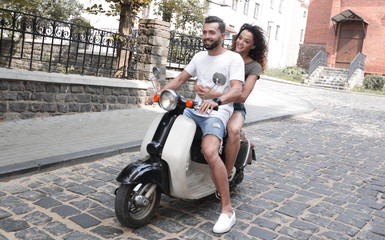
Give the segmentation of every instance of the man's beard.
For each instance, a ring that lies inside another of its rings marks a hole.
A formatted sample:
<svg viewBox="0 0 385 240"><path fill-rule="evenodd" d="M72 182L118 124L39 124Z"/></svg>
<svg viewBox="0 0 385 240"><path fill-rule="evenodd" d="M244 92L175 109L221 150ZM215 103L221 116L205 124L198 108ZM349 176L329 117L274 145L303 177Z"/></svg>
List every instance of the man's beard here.
<svg viewBox="0 0 385 240"><path fill-rule="evenodd" d="M219 46L220 42L220 38L218 38L218 39L214 41L211 45L208 45L204 44L204 47L207 49L205 50L210 50L214 49Z"/></svg>

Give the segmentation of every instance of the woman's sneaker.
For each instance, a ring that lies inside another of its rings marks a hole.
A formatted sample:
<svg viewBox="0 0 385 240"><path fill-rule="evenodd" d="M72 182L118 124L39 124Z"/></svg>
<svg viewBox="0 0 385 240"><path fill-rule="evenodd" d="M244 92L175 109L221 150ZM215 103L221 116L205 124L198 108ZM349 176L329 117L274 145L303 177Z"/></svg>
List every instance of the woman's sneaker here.
<svg viewBox="0 0 385 240"><path fill-rule="evenodd" d="M233 214L231 218L229 218L227 214L221 213L216 223L213 228L213 232L216 233L225 233L229 231L234 225L236 221L235 213L233 210Z"/></svg>
<svg viewBox="0 0 385 240"><path fill-rule="evenodd" d="M230 175L228 178L229 183L230 182L234 179L236 173L236 169L237 168L233 167Z"/></svg>

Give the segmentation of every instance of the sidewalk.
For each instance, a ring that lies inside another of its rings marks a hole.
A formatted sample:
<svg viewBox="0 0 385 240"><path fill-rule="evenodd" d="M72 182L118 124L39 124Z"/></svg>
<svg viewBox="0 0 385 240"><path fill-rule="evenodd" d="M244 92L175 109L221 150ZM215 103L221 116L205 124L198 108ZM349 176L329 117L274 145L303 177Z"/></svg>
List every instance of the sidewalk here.
<svg viewBox="0 0 385 240"><path fill-rule="evenodd" d="M23 120L0 123L0 182L28 174L32 174L51 169L103 158L129 151L138 150L144 135L154 116L162 114L162 110L158 107L147 106L143 108L94 113L89 113ZM298 98L280 93L268 88L265 83L258 87L260 81L267 82L260 79L246 103L247 113L246 124L286 117L313 111L314 107L310 103Z"/></svg>

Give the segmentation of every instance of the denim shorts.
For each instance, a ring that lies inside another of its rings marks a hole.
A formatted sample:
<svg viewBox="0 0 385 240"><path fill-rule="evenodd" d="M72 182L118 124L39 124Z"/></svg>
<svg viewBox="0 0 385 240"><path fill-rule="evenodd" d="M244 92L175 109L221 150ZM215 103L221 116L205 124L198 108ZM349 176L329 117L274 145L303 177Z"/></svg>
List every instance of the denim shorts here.
<svg viewBox="0 0 385 240"><path fill-rule="evenodd" d="M191 119L195 121L195 122L202 130L203 136L208 135L214 135L216 136L222 141L225 131L225 127L223 123L219 118L215 117L203 117L195 114L190 108L186 108L183 114Z"/></svg>
<svg viewBox="0 0 385 240"><path fill-rule="evenodd" d="M235 101L233 105L234 109L234 112L238 112L241 113L241 114L245 120L246 113L246 109L244 103L236 102Z"/></svg>

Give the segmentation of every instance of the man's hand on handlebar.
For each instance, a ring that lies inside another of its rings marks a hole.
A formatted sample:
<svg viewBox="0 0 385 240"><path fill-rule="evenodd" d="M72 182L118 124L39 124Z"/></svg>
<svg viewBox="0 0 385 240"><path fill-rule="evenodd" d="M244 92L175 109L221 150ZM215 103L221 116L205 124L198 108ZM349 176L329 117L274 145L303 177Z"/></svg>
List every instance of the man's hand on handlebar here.
<svg viewBox="0 0 385 240"><path fill-rule="evenodd" d="M199 112L202 114L210 114L214 109L215 108L218 108L218 104L215 102L211 100L207 100L209 101L203 101L199 108ZM215 110L218 110L216 109Z"/></svg>
<svg viewBox="0 0 385 240"><path fill-rule="evenodd" d="M154 96L158 93L154 91L154 92L150 94L149 98L147 99L147 103L148 105L152 105L154 101Z"/></svg>

